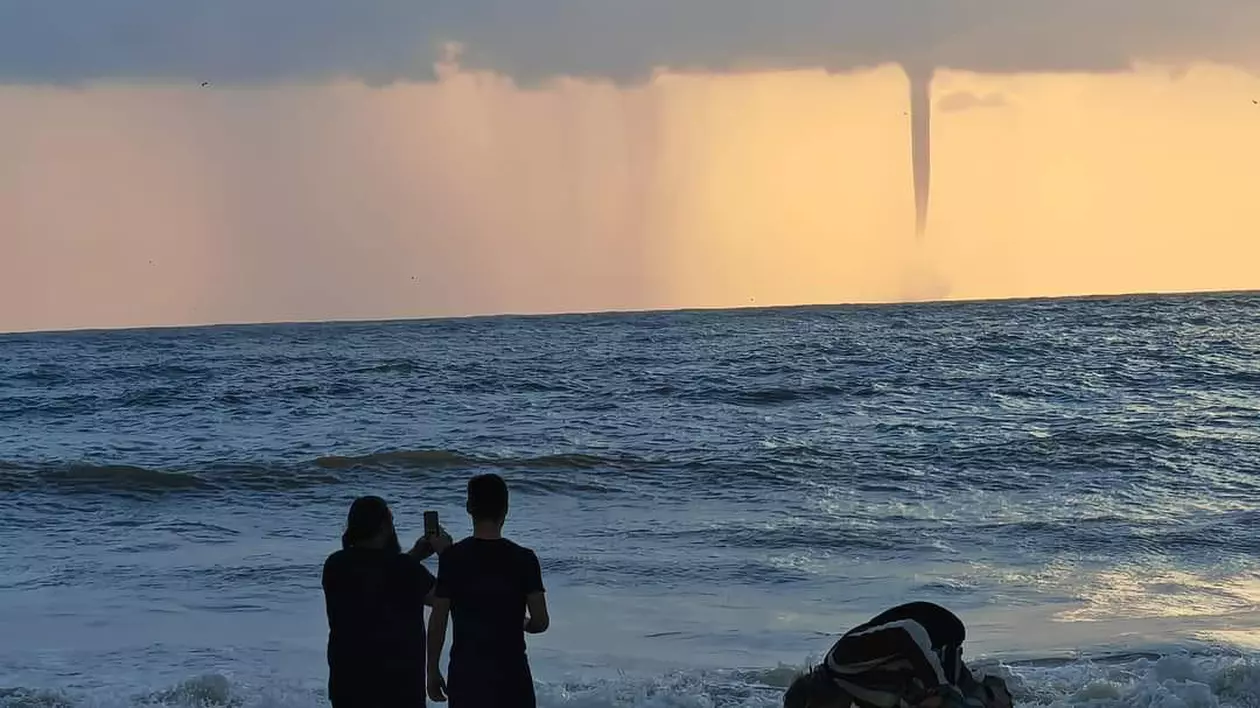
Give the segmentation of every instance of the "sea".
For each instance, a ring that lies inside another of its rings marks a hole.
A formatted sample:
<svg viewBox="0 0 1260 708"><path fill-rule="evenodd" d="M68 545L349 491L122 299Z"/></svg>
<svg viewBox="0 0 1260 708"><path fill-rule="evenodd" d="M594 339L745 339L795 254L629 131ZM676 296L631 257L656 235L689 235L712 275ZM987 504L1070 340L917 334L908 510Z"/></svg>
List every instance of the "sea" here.
<svg viewBox="0 0 1260 708"><path fill-rule="evenodd" d="M337 548L349 505L357 495L381 494L393 507L404 544L421 533L423 511L435 509L454 536L470 532L462 501L470 475L503 474L513 494L506 533L539 555L554 621L549 632L528 641L541 707L727 708L777 706L794 672L819 659L839 633L898 602L929 599L953 609L969 626L965 657L982 671L1008 677L1020 706L1116 708L1260 707L1260 294L1229 294L76 332L0 335L0 707L153 706L232 708L326 706L326 631L320 565Z"/></svg>

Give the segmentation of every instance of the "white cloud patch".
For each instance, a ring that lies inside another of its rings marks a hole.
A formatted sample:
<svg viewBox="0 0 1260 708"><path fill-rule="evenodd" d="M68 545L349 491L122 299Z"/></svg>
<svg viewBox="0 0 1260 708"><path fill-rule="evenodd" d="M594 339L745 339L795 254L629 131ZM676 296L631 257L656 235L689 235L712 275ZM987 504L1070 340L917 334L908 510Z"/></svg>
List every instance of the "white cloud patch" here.
<svg viewBox="0 0 1260 708"><path fill-rule="evenodd" d="M978 109L1003 107L1008 105L1005 97L1000 93L990 93L981 95L965 91L949 93L940 99L936 105L937 110L944 112L960 112Z"/></svg>

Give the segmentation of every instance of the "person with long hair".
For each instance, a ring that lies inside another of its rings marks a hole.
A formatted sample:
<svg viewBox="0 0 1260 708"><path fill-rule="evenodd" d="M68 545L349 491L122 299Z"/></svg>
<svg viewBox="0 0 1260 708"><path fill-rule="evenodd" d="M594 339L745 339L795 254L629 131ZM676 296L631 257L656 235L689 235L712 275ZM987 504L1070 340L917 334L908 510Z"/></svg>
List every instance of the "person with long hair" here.
<svg viewBox="0 0 1260 708"><path fill-rule="evenodd" d="M450 547L451 539L444 533L420 539L409 551L403 553L388 504L380 497L366 496L352 502L342 540L342 548L330 555L323 566L322 581L329 627L327 658L329 666L328 695L333 708L422 708L425 704L426 637L424 607L432 604L436 579L421 561Z"/></svg>

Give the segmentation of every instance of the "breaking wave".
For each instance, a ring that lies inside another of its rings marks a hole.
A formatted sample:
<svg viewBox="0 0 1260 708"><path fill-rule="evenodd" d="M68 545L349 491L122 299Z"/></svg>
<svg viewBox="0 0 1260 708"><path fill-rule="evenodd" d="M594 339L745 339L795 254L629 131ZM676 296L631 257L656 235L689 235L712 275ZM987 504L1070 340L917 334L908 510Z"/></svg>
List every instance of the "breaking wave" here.
<svg viewBox="0 0 1260 708"><path fill-rule="evenodd" d="M1024 660L1004 664L981 661L975 664L980 672L1002 675L1012 687L1017 705L1050 708L1255 708L1260 705L1260 665L1255 654L1224 648L1206 651L1134 652L1069 659ZM610 678L537 683L541 708L778 708L783 691L800 668L781 666L762 670L681 671L662 676L648 677L620 674ZM176 708L303 708L328 705L322 687L236 680L214 673L195 677L171 687L82 693L46 689L0 688L0 708L121 708L125 706Z"/></svg>
<svg viewBox="0 0 1260 708"><path fill-rule="evenodd" d="M474 455L451 450L396 450L353 456L325 456L303 463L244 464L212 463L195 470L166 470L123 464L64 463L34 464L0 461L0 491L41 491L57 493L158 494L236 490L263 491L285 491L341 483L361 473L412 473L425 471L490 469L534 471L538 473L650 467L659 464L652 461L625 457L604 457L586 454L561 454L523 457ZM607 486L595 482L553 479L542 474L519 481L521 488L539 491L603 491Z"/></svg>

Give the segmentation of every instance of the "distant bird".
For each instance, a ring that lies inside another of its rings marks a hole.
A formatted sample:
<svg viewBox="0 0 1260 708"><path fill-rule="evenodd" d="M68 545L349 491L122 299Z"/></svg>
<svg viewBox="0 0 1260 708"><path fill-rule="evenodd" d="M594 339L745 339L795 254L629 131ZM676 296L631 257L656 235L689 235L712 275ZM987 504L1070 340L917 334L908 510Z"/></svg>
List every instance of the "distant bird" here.
<svg viewBox="0 0 1260 708"><path fill-rule="evenodd" d="M201 84L202 89L210 86L210 82L204 80Z"/></svg>

